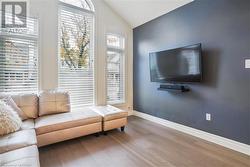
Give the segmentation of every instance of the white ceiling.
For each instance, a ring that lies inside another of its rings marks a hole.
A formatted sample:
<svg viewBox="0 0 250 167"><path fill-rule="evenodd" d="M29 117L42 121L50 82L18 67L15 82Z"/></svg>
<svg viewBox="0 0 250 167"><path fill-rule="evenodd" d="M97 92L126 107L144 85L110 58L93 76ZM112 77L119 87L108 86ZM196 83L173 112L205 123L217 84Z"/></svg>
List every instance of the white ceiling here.
<svg viewBox="0 0 250 167"><path fill-rule="evenodd" d="M167 13L177 8L193 1L194 0L105 0L108 5L122 17L134 28L147 22Z"/></svg>

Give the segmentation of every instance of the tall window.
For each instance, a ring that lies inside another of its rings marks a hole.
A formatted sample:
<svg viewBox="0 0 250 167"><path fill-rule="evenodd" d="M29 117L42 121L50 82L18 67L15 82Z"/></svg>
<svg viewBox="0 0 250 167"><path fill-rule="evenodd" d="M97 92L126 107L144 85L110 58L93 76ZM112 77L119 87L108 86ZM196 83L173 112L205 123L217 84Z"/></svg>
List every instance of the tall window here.
<svg viewBox="0 0 250 167"><path fill-rule="evenodd" d="M59 89L69 91L71 98L72 109L76 109L88 105L92 105L94 102L94 66L93 62L94 58L93 53L93 8L89 1L81 0L63 0L60 2L59 17Z"/></svg>
<svg viewBox="0 0 250 167"><path fill-rule="evenodd" d="M0 28L0 92L28 93L36 93L38 90L38 47L37 43L38 39L38 23L36 19L30 18L25 18L27 21L27 25L24 27L13 27L9 28L3 27ZM8 17L13 15L7 15Z"/></svg>
<svg viewBox="0 0 250 167"><path fill-rule="evenodd" d="M109 104L113 104L124 103L125 101L125 73L125 67L124 48L125 50L124 38L118 35L110 34L108 34L107 37L107 78L107 101Z"/></svg>

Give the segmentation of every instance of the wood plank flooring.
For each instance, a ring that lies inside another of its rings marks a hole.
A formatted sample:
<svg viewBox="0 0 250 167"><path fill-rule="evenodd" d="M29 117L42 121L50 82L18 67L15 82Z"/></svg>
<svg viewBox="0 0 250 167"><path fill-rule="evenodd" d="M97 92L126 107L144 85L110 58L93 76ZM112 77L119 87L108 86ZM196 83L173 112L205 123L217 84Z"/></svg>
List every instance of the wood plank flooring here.
<svg viewBox="0 0 250 167"><path fill-rule="evenodd" d="M140 118L133 116L129 118L129 122L124 133L117 130L110 131L107 136L96 137L92 135L79 138L63 142L40 148L39 150L41 167L250 167L250 157L246 155L230 150L218 145L213 144L195 137L176 131Z"/></svg>

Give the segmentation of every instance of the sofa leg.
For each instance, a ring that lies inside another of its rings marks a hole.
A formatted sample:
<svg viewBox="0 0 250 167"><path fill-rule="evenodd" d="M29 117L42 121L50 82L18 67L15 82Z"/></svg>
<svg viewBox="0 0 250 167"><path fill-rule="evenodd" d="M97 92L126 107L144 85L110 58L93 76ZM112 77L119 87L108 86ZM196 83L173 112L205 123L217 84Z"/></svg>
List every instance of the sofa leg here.
<svg viewBox="0 0 250 167"><path fill-rule="evenodd" d="M125 126L123 126L122 128L121 126L121 131L124 132L125 130Z"/></svg>
<svg viewBox="0 0 250 167"><path fill-rule="evenodd" d="M94 134L96 136L94 137L99 137L100 136L99 132L98 132Z"/></svg>

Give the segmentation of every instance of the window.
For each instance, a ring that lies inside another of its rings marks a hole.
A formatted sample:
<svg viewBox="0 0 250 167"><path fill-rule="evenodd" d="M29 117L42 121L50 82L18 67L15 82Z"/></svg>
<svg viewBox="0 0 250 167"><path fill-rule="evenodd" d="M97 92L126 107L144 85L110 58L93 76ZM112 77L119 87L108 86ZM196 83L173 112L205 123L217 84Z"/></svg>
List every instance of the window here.
<svg viewBox="0 0 250 167"><path fill-rule="evenodd" d="M93 62L94 58L93 53L93 12L89 11L85 11L92 8L86 8L86 1L77 1L82 3L83 6L75 8L75 6L68 4L64 4L65 0L60 4L59 15L59 89L69 91L71 98L72 109L76 109L88 105L92 105L94 102L94 66ZM73 2L73 0L69 0L68 2Z"/></svg>
<svg viewBox="0 0 250 167"><path fill-rule="evenodd" d="M37 45L38 39L38 27L37 20L32 18L27 18L27 23L26 27L20 28L21 27L13 28L0 28L0 92L28 93L37 93L38 91L38 43Z"/></svg>
<svg viewBox="0 0 250 167"><path fill-rule="evenodd" d="M113 104L124 103L125 101L125 73L125 64L124 51L125 47L124 42L125 41L123 37L116 35L112 34L108 34L107 37L107 88L107 101L109 104Z"/></svg>
<svg viewBox="0 0 250 167"><path fill-rule="evenodd" d="M82 9L85 9L89 11L94 11L94 10L93 6L91 2L87 0L59 0L64 3L64 5L70 4L70 5L78 7Z"/></svg>

